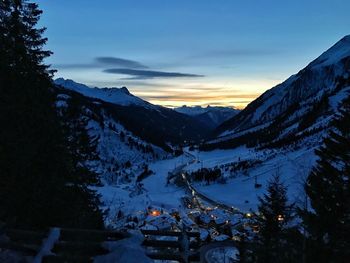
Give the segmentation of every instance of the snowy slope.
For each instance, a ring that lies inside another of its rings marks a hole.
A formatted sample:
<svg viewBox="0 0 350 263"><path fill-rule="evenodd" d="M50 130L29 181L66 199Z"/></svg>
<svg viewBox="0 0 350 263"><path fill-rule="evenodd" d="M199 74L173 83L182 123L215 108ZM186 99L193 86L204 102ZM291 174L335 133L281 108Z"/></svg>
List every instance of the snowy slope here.
<svg viewBox="0 0 350 263"><path fill-rule="evenodd" d="M292 76L282 83L267 91L251 103L243 110L238 114L218 127L215 133L217 137L213 142L230 140L238 136L254 131L265 129L270 134L275 132L276 136L270 139L282 139L281 133L285 135L301 132L313 125L317 126L317 122L322 122L325 129L329 123L322 120L332 115L336 112L340 102L347 95L346 91L350 85L350 36L346 36L319 57L298 73ZM312 114L318 117L312 121L308 120ZM305 122L309 122L305 128ZM277 132L277 128L282 132ZM303 121L303 125L299 124Z"/></svg>
<svg viewBox="0 0 350 263"><path fill-rule="evenodd" d="M74 98L74 103L78 104L79 112L79 118L86 121L86 129L92 140L97 140L97 149L98 161L91 165L92 169L102 176L102 178L105 182L114 184L127 181L133 181L137 175L141 173L145 164L164 158L168 155L163 149L141 138L125 128L118 120L112 116L107 108L103 107L100 101L85 97L78 93L63 89L57 89L58 93L56 102L56 106L63 117Z"/></svg>
<svg viewBox="0 0 350 263"><path fill-rule="evenodd" d="M69 79L58 78L54 81L56 85L59 85L67 89L75 91L84 95L88 97L100 99L106 102L124 106L133 105L141 106L151 108L157 108L157 106L151 104L131 94L126 87L118 88L98 88L96 87L92 88Z"/></svg>
<svg viewBox="0 0 350 263"><path fill-rule="evenodd" d="M244 147L240 147L230 150L216 150L208 152L199 152L194 154L200 159L200 163L193 164L185 168L189 171L194 171L198 169L202 166L210 168L216 167L220 167L228 181L224 184L214 183L208 185L205 183L195 183L196 190L212 199L224 204L238 208L242 212L256 211L258 202L258 197L263 195L266 191L267 183L274 174L279 174L282 180L288 188L288 197L290 201L299 204L304 200L303 182L315 163L316 157L314 153L315 148L311 147L301 148L294 151L277 150L261 151ZM232 164L241 160L260 160L261 163L246 170L242 173L231 173L225 170ZM263 186L260 188L254 188L255 176L258 183Z"/></svg>

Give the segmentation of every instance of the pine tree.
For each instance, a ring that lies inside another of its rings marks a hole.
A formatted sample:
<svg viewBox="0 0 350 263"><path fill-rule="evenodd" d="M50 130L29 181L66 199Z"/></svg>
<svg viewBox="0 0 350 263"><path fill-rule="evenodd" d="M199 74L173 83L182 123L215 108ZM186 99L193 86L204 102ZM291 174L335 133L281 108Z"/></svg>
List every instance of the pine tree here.
<svg viewBox="0 0 350 263"><path fill-rule="evenodd" d="M281 262L281 263L292 262L287 244L288 240L288 225L292 218L292 205L287 204L286 188L282 183L279 176L275 175L269 182L267 192L263 197L259 197L258 215L256 217L256 224L258 228L258 232L255 238L254 250L253 254L255 257L255 262L267 263L272 262L276 263Z"/></svg>
<svg viewBox="0 0 350 263"><path fill-rule="evenodd" d="M253 259L252 252L250 248L251 245L249 240L248 239L248 232L243 229L244 230L240 230L240 239L238 243L237 242L238 256L238 262L241 263L248 263L253 262Z"/></svg>
<svg viewBox="0 0 350 263"><path fill-rule="evenodd" d="M69 99L67 108L62 109L62 123L66 130L66 134L68 134L68 147L70 154L71 154L75 169L75 177L78 183L90 185L99 185L100 181L98 175L92 171L94 162L98 160L97 149L97 138L91 137L88 133L88 118L84 113L84 109L79 99L75 94L71 94L71 98Z"/></svg>
<svg viewBox="0 0 350 263"><path fill-rule="evenodd" d="M75 183L74 164L68 150L66 141L54 107L54 97L52 79L53 71L42 61L52 53L42 49L48 39L41 37L46 28L36 28L41 14L37 4L28 2L24 0L2 0L0 4L0 119L1 127L0 136L0 219L10 225L26 227L43 227L56 225L67 226L102 226L102 218L94 196L86 187ZM75 211L81 211L80 215Z"/></svg>
<svg viewBox="0 0 350 263"><path fill-rule="evenodd" d="M306 186L306 192L309 198L312 207L311 211L303 211L304 226L306 228L308 240L307 239L306 256L307 262L348 262L350 255L350 172L350 97L344 101L340 114L333 122L335 128L324 141L324 144L316 153L319 157L317 164L311 172L308 178Z"/></svg>

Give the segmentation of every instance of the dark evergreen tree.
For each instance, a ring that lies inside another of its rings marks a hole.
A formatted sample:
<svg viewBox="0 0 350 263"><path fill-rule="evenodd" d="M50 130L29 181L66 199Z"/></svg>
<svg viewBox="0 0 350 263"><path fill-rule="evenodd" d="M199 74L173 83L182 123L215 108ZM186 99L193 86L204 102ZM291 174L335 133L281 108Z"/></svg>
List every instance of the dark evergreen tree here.
<svg viewBox="0 0 350 263"><path fill-rule="evenodd" d="M240 230L240 236L239 234L240 239L237 244L237 248L239 252L238 257L238 261L241 263L248 263L253 262L253 258L252 253L251 246L250 242L247 237L248 237L248 233L243 229L244 230Z"/></svg>
<svg viewBox="0 0 350 263"><path fill-rule="evenodd" d="M71 155L75 170L74 173L74 177L77 181L77 183L91 185L99 185L100 181L98 175L92 171L94 164L94 162L98 160L97 149L97 142L98 138L92 138L88 133L88 122L89 118L84 114L84 109L78 97L72 94L70 100L69 98L67 108L63 108L61 111L62 120L62 124L65 128L68 135L67 142L68 140L68 149Z"/></svg>
<svg viewBox="0 0 350 263"><path fill-rule="evenodd" d="M26 227L43 227L55 225L66 226L90 227L102 226L102 218L96 202L97 197L89 191L86 186L77 184L75 178L75 165L69 153L64 135L54 107L54 98L53 87L51 78L53 71L42 61L52 53L43 49L47 39L41 36L46 28L35 28L41 14L37 4L28 2L24 0L2 0L0 4L0 121L0 219L11 225Z"/></svg>
<svg viewBox="0 0 350 263"><path fill-rule="evenodd" d="M350 256L350 169L350 96L344 102L339 116L333 122L335 128L324 141L324 144L316 153L319 157L317 164L309 175L306 186L306 192L310 200L312 211L302 211L305 226L307 233L306 262L349 262Z"/></svg>
<svg viewBox="0 0 350 263"><path fill-rule="evenodd" d="M258 215L256 215L255 223L259 232L255 235L255 241L253 245L253 256L255 257L254 262L268 263L272 262L279 263L293 262L294 256L291 255L289 245L287 244L288 240L289 224L292 218L292 209L293 205L288 205L286 193L287 189L280 180L279 176L275 175L269 183L268 186L267 193L262 196L264 197L259 197Z"/></svg>

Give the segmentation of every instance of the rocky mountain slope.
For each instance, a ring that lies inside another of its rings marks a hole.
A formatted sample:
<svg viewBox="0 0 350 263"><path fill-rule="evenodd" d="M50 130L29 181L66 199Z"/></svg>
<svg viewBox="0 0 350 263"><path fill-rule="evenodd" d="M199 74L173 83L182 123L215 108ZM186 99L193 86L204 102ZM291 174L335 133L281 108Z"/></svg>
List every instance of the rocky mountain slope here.
<svg viewBox="0 0 350 263"><path fill-rule="evenodd" d="M230 148L245 144L253 146L264 146L268 147L281 146L299 141L301 139L323 131L328 127L329 121L337 111L341 101L347 96L350 89L350 36L346 36L299 72L289 78L284 82L267 91L251 103L237 115L225 122L216 129L212 140L202 147L206 149L221 148Z"/></svg>

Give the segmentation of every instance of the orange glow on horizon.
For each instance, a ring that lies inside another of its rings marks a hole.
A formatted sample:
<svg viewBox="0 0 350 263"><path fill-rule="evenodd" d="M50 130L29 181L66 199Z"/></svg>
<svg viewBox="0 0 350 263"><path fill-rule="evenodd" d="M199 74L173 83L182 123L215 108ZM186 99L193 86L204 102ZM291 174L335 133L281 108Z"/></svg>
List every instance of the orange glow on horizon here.
<svg viewBox="0 0 350 263"><path fill-rule="evenodd" d="M230 107L238 109L243 109L251 102L260 96L263 92L277 84L275 81L259 81L252 80L248 81L243 81L239 82L235 85L230 85L226 83L186 83L181 85L181 83L163 84L159 83L157 87L151 88L138 87L136 85L130 89L133 94L153 104L159 105L170 108L180 107L184 105L189 106L200 106L205 107L209 105L214 106Z"/></svg>

